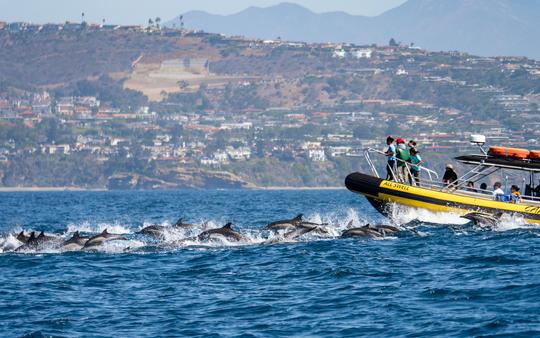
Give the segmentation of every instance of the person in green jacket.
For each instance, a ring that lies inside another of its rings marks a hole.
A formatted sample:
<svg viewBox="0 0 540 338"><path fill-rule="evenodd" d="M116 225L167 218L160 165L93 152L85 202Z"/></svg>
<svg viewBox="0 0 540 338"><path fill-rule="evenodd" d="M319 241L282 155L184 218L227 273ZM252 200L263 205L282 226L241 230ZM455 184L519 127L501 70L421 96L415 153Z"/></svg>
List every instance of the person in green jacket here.
<svg viewBox="0 0 540 338"><path fill-rule="evenodd" d="M396 158L398 159L397 164L397 171L398 181L404 183L409 180L409 172L407 169L407 163L410 162L410 153L405 144L405 140L399 137L396 141L397 146L396 149Z"/></svg>

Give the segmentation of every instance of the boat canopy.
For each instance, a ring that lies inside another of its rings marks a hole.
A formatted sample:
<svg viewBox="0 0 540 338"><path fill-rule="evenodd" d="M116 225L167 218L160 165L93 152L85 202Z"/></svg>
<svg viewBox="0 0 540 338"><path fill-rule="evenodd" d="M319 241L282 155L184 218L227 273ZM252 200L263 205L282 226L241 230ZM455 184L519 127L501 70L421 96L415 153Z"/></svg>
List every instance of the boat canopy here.
<svg viewBox="0 0 540 338"><path fill-rule="evenodd" d="M467 155L455 157L455 160L465 164L476 165L481 165L500 168L516 170L520 170L532 172L540 172L540 161L534 161L527 159L521 159L510 157L498 157L482 155Z"/></svg>

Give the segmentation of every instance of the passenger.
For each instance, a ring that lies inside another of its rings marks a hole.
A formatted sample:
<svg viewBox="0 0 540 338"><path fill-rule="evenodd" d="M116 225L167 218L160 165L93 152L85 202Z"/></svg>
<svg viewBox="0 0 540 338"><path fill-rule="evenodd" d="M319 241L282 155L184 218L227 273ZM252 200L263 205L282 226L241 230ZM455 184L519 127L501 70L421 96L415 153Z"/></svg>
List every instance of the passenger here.
<svg viewBox="0 0 540 338"><path fill-rule="evenodd" d="M521 198L520 189L518 186L514 185L512 185L511 190L511 202L517 204L521 202Z"/></svg>
<svg viewBox="0 0 540 338"><path fill-rule="evenodd" d="M386 156L388 157L387 162L387 175L386 180L393 180L395 181L394 173L395 169L396 155L396 149L394 144L394 140L395 139L390 136L388 136L386 142L387 146L387 150L385 152Z"/></svg>
<svg viewBox="0 0 540 338"><path fill-rule="evenodd" d="M416 148L414 148L414 147L410 149L410 161L412 165L411 168L411 172L414 177L415 183L418 187L420 184L420 176L419 178L421 164L424 162L418 152ZM409 181L412 186L412 178L409 178Z"/></svg>
<svg viewBox="0 0 540 338"><path fill-rule="evenodd" d="M454 170L454 169L453 165L449 164L447 164L445 172L443 178L443 183L447 186L454 186L458 178L457 174Z"/></svg>
<svg viewBox="0 0 540 338"><path fill-rule="evenodd" d="M398 181L403 182L403 183L409 180L409 176L407 168L407 164L410 160L410 153L405 144L405 140L399 137L396 141L397 146L396 149L396 158L398 159L397 164L397 175Z"/></svg>
<svg viewBox="0 0 540 338"><path fill-rule="evenodd" d="M481 193L486 193L486 192L488 188L486 183L482 183L480 186Z"/></svg>
<svg viewBox="0 0 540 338"><path fill-rule="evenodd" d="M500 182L496 182L495 184L494 182L493 189L494 189L493 194L494 199L498 201L505 201L505 194L501 187L502 186Z"/></svg>
<svg viewBox="0 0 540 338"><path fill-rule="evenodd" d="M416 148L417 148L417 144L414 140L410 140L408 143L408 145L409 149Z"/></svg>
<svg viewBox="0 0 540 338"><path fill-rule="evenodd" d="M473 192L477 192L476 188L475 190L475 185L473 181L468 181L467 184L467 191Z"/></svg>

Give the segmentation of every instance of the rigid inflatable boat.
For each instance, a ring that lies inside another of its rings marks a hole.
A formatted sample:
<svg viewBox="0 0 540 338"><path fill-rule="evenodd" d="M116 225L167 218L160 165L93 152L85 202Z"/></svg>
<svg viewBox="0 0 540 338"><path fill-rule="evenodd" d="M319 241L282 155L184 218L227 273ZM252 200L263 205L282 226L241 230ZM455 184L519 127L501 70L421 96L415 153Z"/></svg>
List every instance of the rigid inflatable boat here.
<svg viewBox="0 0 540 338"><path fill-rule="evenodd" d="M540 187L535 187L535 175L540 173L540 160L533 156L528 150L522 151L516 151L511 148L498 148L492 147L488 152L482 147L485 142L485 138L475 135L472 142L480 146L481 154L458 156L454 160L473 167L452 184L442 184L435 172L420 166L421 177L419 183L412 180L387 180L380 177L372 157L373 153L379 155L382 160L382 169L386 160L385 154L380 151L370 148L364 150L364 154L372 172L368 174L359 172L350 174L345 181L346 187L351 191L365 196L374 208L384 214L389 213L389 205L398 204L440 212L451 212L461 214L476 212L488 213L497 216L508 214L522 216L528 223L540 223ZM474 182L477 187L480 181L491 175L496 175L502 171L516 171L521 174L527 176L529 183L524 185L524 193L516 203L504 202L490 191L467 187L468 182ZM410 174L411 163L406 163L406 170Z"/></svg>

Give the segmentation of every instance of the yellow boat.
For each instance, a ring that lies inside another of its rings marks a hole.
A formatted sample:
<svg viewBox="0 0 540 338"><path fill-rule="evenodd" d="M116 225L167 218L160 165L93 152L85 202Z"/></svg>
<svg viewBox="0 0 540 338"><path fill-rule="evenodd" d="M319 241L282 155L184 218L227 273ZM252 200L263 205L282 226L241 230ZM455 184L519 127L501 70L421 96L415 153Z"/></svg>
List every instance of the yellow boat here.
<svg viewBox="0 0 540 338"><path fill-rule="evenodd" d="M540 161L492 156L487 153L482 147L485 138L474 137L475 143L480 146L482 154L461 156L454 158L460 163L475 166L451 185L446 185L438 181L438 176L434 171L421 167L422 177L419 184L412 182L384 180L380 177L370 156L375 153L384 156L384 153L370 148L364 150L367 162L371 167L372 175L361 173L352 173L345 180L346 187L351 191L365 196L370 203L381 213L386 214L389 206L396 203L407 206L426 209L439 212L450 212L464 215L469 213L478 212L498 216L502 214L508 214L520 216L530 223L540 223L540 196L533 196L535 189L534 184L535 174L540 173ZM518 171L529 175L530 182L524 188L525 193L517 203L499 201L490 191L467 187L468 182L477 182L502 170ZM406 170L410 174L410 164L406 162Z"/></svg>

